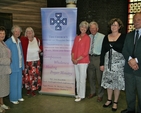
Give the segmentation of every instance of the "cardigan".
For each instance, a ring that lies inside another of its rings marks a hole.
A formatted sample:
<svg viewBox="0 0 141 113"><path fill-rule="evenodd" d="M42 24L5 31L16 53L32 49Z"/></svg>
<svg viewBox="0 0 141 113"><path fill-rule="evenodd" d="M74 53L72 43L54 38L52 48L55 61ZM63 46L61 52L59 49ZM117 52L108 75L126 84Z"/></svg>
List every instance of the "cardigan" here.
<svg viewBox="0 0 141 113"><path fill-rule="evenodd" d="M22 37L20 38L23 51L24 59L24 64L26 64L27 54L28 45L29 41L27 37ZM40 45L40 40L39 39L35 37L37 39L39 47L42 52L43 49L41 43Z"/></svg>
<svg viewBox="0 0 141 113"><path fill-rule="evenodd" d="M110 45L111 42L109 42L108 37L108 36L107 34L104 38L102 46L101 54L100 59L100 66L103 66L104 65L105 55L108 51L110 51L111 48ZM120 53L122 53L122 51L125 39L126 35L125 34L121 34L119 37L114 43L112 47L114 50Z"/></svg>
<svg viewBox="0 0 141 113"><path fill-rule="evenodd" d="M80 36L76 36L76 38L75 38L71 53L74 54L74 58L75 60L81 56L84 58L80 60L79 59L78 63L89 63L89 54L90 42L90 38L86 33L79 42Z"/></svg>

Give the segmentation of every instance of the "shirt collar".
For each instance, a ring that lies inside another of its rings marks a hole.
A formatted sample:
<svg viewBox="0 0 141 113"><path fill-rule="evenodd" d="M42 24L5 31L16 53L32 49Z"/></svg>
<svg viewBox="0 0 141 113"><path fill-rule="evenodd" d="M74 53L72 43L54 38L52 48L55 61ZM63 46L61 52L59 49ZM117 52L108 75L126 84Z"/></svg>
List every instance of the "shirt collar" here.
<svg viewBox="0 0 141 113"><path fill-rule="evenodd" d="M11 36L13 43L16 43L16 41L13 35L12 34L12 38ZM20 43L20 40L18 38L18 43Z"/></svg>
<svg viewBox="0 0 141 113"><path fill-rule="evenodd" d="M94 35L90 34L91 37L94 37L92 36L96 37L98 33L98 32Z"/></svg>

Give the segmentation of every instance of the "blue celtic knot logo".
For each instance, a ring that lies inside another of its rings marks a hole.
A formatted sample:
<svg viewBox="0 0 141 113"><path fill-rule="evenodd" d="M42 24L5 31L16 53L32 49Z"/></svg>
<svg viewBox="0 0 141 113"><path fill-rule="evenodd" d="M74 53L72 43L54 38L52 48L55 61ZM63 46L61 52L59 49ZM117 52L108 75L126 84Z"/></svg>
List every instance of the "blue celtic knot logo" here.
<svg viewBox="0 0 141 113"><path fill-rule="evenodd" d="M67 18L63 18L63 19L60 18L62 17L62 13L55 13L55 17L56 17L56 19L53 18L50 18L50 25L55 25L55 30L61 31L62 29L61 23L62 25L67 25ZM55 24L56 24L56 25Z"/></svg>

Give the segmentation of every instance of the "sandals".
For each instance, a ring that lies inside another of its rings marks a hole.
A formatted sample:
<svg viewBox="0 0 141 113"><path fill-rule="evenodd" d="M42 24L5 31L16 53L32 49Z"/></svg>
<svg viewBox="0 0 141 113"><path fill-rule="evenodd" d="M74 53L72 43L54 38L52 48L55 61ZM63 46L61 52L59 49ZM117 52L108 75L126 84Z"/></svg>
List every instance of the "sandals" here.
<svg viewBox="0 0 141 113"><path fill-rule="evenodd" d="M105 108L110 106L111 104L112 106L112 100L108 100L110 99L106 100L110 102L108 105L104 104L103 107Z"/></svg>
<svg viewBox="0 0 141 113"><path fill-rule="evenodd" d="M117 107L115 108L112 107L112 111L116 111L117 109ZM114 102L112 103L117 105L118 103L119 102Z"/></svg>
<svg viewBox="0 0 141 113"><path fill-rule="evenodd" d="M112 100L108 100L110 99L106 100L110 102L108 105L104 104L103 107L105 108L110 106L111 104L112 106ZM116 111L117 109L117 106L118 102L113 102L113 106L115 103L116 107L116 108L112 107L112 111Z"/></svg>

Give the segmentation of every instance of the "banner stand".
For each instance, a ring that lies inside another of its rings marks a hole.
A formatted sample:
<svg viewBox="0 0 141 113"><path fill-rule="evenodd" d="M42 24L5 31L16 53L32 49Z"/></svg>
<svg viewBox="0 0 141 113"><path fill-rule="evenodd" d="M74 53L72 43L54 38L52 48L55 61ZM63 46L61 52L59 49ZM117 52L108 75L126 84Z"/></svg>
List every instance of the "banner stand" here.
<svg viewBox="0 0 141 113"><path fill-rule="evenodd" d="M42 31L43 51L43 65L42 80L42 84L41 91L38 93L54 95L70 96L74 96L75 94L75 80L74 65L72 64L71 57L71 50L73 45L74 39L76 36L76 28L77 22L76 24L77 18L77 8L41 8L42 27Z"/></svg>

